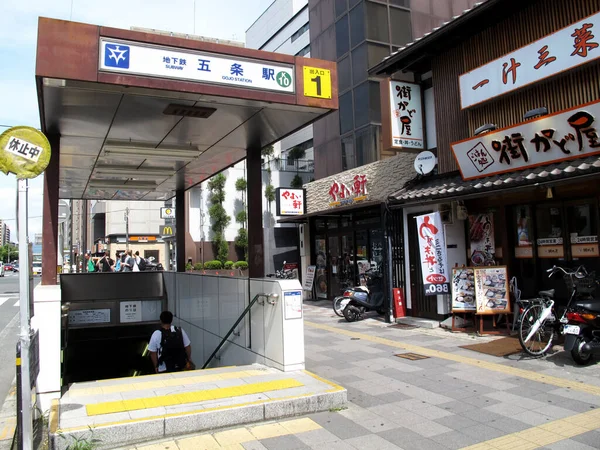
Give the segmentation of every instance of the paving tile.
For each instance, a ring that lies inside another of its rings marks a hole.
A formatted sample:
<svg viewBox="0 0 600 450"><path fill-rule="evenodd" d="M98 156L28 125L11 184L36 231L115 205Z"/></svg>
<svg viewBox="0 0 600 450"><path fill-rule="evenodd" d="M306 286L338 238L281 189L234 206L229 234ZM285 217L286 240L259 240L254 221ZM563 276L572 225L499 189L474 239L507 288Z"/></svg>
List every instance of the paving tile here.
<svg viewBox="0 0 600 450"><path fill-rule="evenodd" d="M462 401L465 403L470 404L478 408L484 408L495 405L500 403L500 401L488 397L484 395L476 395L471 397L465 398Z"/></svg>
<svg viewBox="0 0 600 450"><path fill-rule="evenodd" d="M406 428L397 428L399 429L389 430L377 434L392 443L401 446L405 449L416 450L440 450L448 448L431 439L422 436Z"/></svg>
<svg viewBox="0 0 600 450"><path fill-rule="evenodd" d="M422 420L424 421L411 425L410 428L411 430L427 438L452 431L452 429L440 424L430 420Z"/></svg>
<svg viewBox="0 0 600 450"><path fill-rule="evenodd" d="M490 426L498 429L507 433L513 433L522 431L526 429L531 428L531 425L521 421L510 418L504 418L502 419L496 420L486 423Z"/></svg>
<svg viewBox="0 0 600 450"><path fill-rule="evenodd" d="M321 429L320 425L319 425L308 417L302 418L283 421L279 423L282 427L286 429L290 434L296 434Z"/></svg>
<svg viewBox="0 0 600 450"><path fill-rule="evenodd" d="M460 431L461 429L465 428L479 424L480 423L464 416L453 414L446 417L443 417L435 420L437 423L456 431Z"/></svg>
<svg viewBox="0 0 600 450"><path fill-rule="evenodd" d="M474 409L459 414L463 416L473 420L484 424L488 422L501 420L505 418L504 416L488 411L484 409Z"/></svg>
<svg viewBox="0 0 600 450"><path fill-rule="evenodd" d="M256 439L246 428L241 427L216 433L213 435L215 439L221 446L232 445L249 441Z"/></svg>
<svg viewBox="0 0 600 450"><path fill-rule="evenodd" d="M177 444L180 450L193 450L204 449L209 450L222 448L213 436L209 434L204 435L197 436L181 439L177 439Z"/></svg>
<svg viewBox="0 0 600 450"><path fill-rule="evenodd" d="M594 448L600 447L600 432L596 431L590 431L573 437L572 436L571 440L584 444L588 445Z"/></svg>
<svg viewBox="0 0 600 450"><path fill-rule="evenodd" d="M381 404L396 402L397 402L409 399L410 397L397 391L393 391L389 392L389 390L387 393L380 395L375 395L374 397L381 400Z"/></svg>
<svg viewBox="0 0 600 450"><path fill-rule="evenodd" d="M259 440L263 446L269 450L283 450L306 449L310 449L310 447L304 443L298 438L292 435L286 435L282 436Z"/></svg>
<svg viewBox="0 0 600 450"><path fill-rule="evenodd" d="M441 408L450 412L454 414L459 414L463 412L471 410L476 409L475 405L470 404L459 401L454 401L452 402L446 403L439 406Z"/></svg>
<svg viewBox="0 0 600 450"><path fill-rule="evenodd" d="M267 450L267 448L259 442L257 441L249 441L251 442L246 442L241 444L244 450ZM196 447L198 448L192 449L195 450L200 450L200 448Z"/></svg>
<svg viewBox="0 0 600 450"><path fill-rule="evenodd" d="M314 445L321 445L325 443L332 442L340 441L340 438L324 428L320 428L320 429L298 433L295 436L307 445L312 447Z"/></svg>
<svg viewBox="0 0 600 450"><path fill-rule="evenodd" d="M453 431L441 434L431 437L430 439L437 443L442 445L447 448L452 449L460 449L477 443L481 441L481 439L472 436L468 436L458 431Z"/></svg>
<svg viewBox="0 0 600 450"><path fill-rule="evenodd" d="M365 436L348 439L343 441L357 449L382 450L396 450L400 448L396 445L388 441L380 436L374 435L369 436Z"/></svg>
<svg viewBox="0 0 600 450"><path fill-rule="evenodd" d="M249 428L250 433L258 440L267 439L290 434L290 431L278 423L269 423L271 424L260 425L254 426Z"/></svg>
<svg viewBox="0 0 600 450"><path fill-rule="evenodd" d="M143 446L137 446L137 450L175 450L179 449L175 441L168 441L166 442L156 443Z"/></svg>
<svg viewBox="0 0 600 450"><path fill-rule="evenodd" d="M546 445L546 448L553 450L588 450L597 449L600 444L600 442L596 442L595 446L590 446L572 439L565 439L567 440L560 441L552 444Z"/></svg>
<svg viewBox="0 0 600 450"><path fill-rule="evenodd" d="M370 395L359 390L351 387L347 387L348 395L348 401L349 401L363 408L368 408L374 406L378 406L383 404L388 403L383 401L378 397Z"/></svg>
<svg viewBox="0 0 600 450"><path fill-rule="evenodd" d="M524 412L529 410L511 403L506 402L502 402L494 405L484 407L485 410L507 417L511 417L516 414Z"/></svg>
<svg viewBox="0 0 600 450"><path fill-rule="evenodd" d="M313 450L356 450L356 448L347 443L343 441L339 440L339 441L330 442L319 444L312 445L309 447Z"/></svg>
<svg viewBox="0 0 600 450"><path fill-rule="evenodd" d="M478 425L470 427L463 428L460 432L464 434L471 437L480 439L483 441L489 440L505 435L506 433L493 427L483 424L478 424Z"/></svg>
<svg viewBox="0 0 600 450"><path fill-rule="evenodd" d="M317 414L311 415L311 419L343 440L365 435L370 434L368 430L349 419L337 413L319 413Z"/></svg>
<svg viewBox="0 0 600 450"><path fill-rule="evenodd" d="M554 420L548 416L539 413L539 412L530 411L526 411L515 415L512 418L530 425L531 426L537 426L542 425L548 422Z"/></svg>
<svg viewBox="0 0 600 450"><path fill-rule="evenodd" d="M575 412L571 410L559 406L549 405L545 405L544 407L537 409L533 409L532 411L548 416L554 419L559 419L563 418L568 417L575 414Z"/></svg>

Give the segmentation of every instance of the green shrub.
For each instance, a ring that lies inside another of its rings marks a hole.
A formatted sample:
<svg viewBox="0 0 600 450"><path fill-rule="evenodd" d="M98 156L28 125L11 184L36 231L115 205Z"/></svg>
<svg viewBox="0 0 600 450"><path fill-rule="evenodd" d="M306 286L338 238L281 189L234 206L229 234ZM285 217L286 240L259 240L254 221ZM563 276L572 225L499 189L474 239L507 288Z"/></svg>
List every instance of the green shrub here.
<svg viewBox="0 0 600 450"><path fill-rule="evenodd" d="M227 269L232 269L233 267L233 263L234 265L233 261L226 261L224 265L224 268Z"/></svg>
<svg viewBox="0 0 600 450"><path fill-rule="evenodd" d="M238 261L233 264L233 268L237 269L241 269L244 270L248 269L248 262L244 261Z"/></svg>
<svg viewBox="0 0 600 450"><path fill-rule="evenodd" d="M268 184L265 189L265 197L269 203L273 202L275 199L275 191L276 193L274 186L270 184Z"/></svg>
<svg viewBox="0 0 600 450"><path fill-rule="evenodd" d="M205 269L210 270L218 270L223 268L223 264L218 260L211 260L213 261L209 261L205 262L204 267Z"/></svg>
<svg viewBox="0 0 600 450"><path fill-rule="evenodd" d="M198 262L199 263L194 264L193 269L199 271L204 269L202 268L204 268L202 263Z"/></svg>
<svg viewBox="0 0 600 450"><path fill-rule="evenodd" d="M290 183L290 187L293 188L298 189L302 188L303 184L303 181L301 177L297 174L296 174Z"/></svg>
<svg viewBox="0 0 600 450"><path fill-rule="evenodd" d="M193 267L191 263L187 263L185 267L186 272L187 271L192 270Z"/></svg>

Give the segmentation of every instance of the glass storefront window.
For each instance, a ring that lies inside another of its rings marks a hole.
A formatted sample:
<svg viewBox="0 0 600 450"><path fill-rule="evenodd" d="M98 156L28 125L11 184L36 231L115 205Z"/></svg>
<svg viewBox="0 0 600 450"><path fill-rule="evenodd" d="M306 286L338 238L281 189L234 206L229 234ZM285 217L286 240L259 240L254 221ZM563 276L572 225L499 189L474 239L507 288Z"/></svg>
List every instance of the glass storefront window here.
<svg viewBox="0 0 600 450"><path fill-rule="evenodd" d="M600 256L598 245L598 223L597 210L593 204L587 203L586 204L567 206L567 221L571 254L572 259L585 258L594 258Z"/></svg>
<svg viewBox="0 0 600 450"><path fill-rule="evenodd" d="M556 259L564 258L563 225L563 219L561 213L561 209L560 205L545 205L536 207L536 213L538 257L549 259Z"/></svg>
<svg viewBox="0 0 600 450"><path fill-rule="evenodd" d="M383 263L383 254L384 256L383 248L384 244L383 235L383 229L370 229L371 253L371 261L375 263L379 269L381 268Z"/></svg>
<svg viewBox="0 0 600 450"><path fill-rule="evenodd" d="M315 252L316 256L315 261L316 268L315 279L316 292L317 298L327 298L328 287L327 280L327 269L326 246L326 241L324 237L325 236L317 235L315 241Z"/></svg>

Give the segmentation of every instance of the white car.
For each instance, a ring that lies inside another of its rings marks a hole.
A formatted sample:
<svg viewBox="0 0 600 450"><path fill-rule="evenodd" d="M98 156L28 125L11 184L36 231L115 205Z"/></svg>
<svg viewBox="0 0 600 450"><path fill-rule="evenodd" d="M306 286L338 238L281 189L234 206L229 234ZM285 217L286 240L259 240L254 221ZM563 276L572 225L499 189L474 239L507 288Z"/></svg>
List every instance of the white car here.
<svg viewBox="0 0 600 450"><path fill-rule="evenodd" d="M42 263L40 262L33 262L32 267L32 271L33 275L41 275L42 273Z"/></svg>

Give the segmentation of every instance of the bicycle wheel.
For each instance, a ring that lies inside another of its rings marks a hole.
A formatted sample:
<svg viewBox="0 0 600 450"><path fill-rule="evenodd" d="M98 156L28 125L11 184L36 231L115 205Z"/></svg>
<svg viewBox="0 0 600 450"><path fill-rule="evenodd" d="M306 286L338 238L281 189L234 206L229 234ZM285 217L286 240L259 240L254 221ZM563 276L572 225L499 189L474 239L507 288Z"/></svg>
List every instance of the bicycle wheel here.
<svg viewBox="0 0 600 450"><path fill-rule="evenodd" d="M545 354L552 345L555 331L553 322L547 318L539 324L539 319L543 311L543 306L539 304L535 304L526 309L521 316L521 322L519 328L519 341L524 351L532 356L541 356ZM526 343L525 341L535 327L538 327Z"/></svg>

